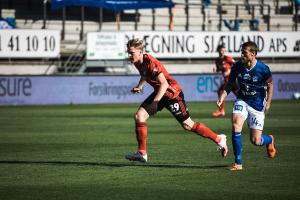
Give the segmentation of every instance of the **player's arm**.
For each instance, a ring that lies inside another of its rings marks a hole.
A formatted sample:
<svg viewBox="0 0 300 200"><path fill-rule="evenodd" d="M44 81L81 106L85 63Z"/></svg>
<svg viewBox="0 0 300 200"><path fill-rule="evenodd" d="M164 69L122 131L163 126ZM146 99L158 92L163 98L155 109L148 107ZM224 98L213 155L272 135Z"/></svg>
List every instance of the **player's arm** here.
<svg viewBox="0 0 300 200"><path fill-rule="evenodd" d="M273 84L272 77L270 77L267 81L268 85L267 86L267 101L266 105L265 112L268 112L270 110L271 100L272 102L273 90Z"/></svg>
<svg viewBox="0 0 300 200"><path fill-rule="evenodd" d="M230 74L231 70L229 69L226 71L225 71L223 75L224 77L228 77Z"/></svg>
<svg viewBox="0 0 300 200"><path fill-rule="evenodd" d="M225 99L228 94L226 90L223 90L217 102L217 106L220 108L222 104L225 100ZM226 85L228 85L227 83Z"/></svg>
<svg viewBox="0 0 300 200"><path fill-rule="evenodd" d="M157 80L160 84L160 86L156 95L154 98L152 103L151 104L149 109L150 113L156 113L157 111L158 102L159 102L166 92L166 91L169 86L169 84L166 79L163 73L159 73L157 77Z"/></svg>
<svg viewBox="0 0 300 200"><path fill-rule="evenodd" d="M228 56L226 58L227 63L231 66L229 67L228 67L226 71L225 71L223 75L226 77L230 75L232 65L236 62L235 61L232 57Z"/></svg>
<svg viewBox="0 0 300 200"><path fill-rule="evenodd" d="M220 109L221 104L225 101L226 96L232 91L233 91L233 88L235 88L236 78L236 74L234 68L231 72L230 70L229 79L229 80L224 87L224 89L221 94L217 102L217 105Z"/></svg>
<svg viewBox="0 0 300 200"><path fill-rule="evenodd" d="M160 84L159 90L158 91L153 101L156 101L157 102L161 100L161 99L164 95L169 86L169 84L166 79L163 73L159 73L157 77L157 79Z"/></svg>
<svg viewBox="0 0 300 200"><path fill-rule="evenodd" d="M142 89L144 86L144 85L146 82L145 78L142 76L141 77L139 81L138 85L131 90L132 93L140 93Z"/></svg>
<svg viewBox="0 0 300 200"><path fill-rule="evenodd" d="M235 62L234 58L230 57L229 62L231 66L235 63Z"/></svg>
<svg viewBox="0 0 300 200"><path fill-rule="evenodd" d="M213 68L213 72L218 72L222 71L222 65L221 67L217 59L215 61L215 68Z"/></svg>
<svg viewBox="0 0 300 200"><path fill-rule="evenodd" d="M216 73L217 71L217 64L215 60L215 66L213 68L213 72Z"/></svg>

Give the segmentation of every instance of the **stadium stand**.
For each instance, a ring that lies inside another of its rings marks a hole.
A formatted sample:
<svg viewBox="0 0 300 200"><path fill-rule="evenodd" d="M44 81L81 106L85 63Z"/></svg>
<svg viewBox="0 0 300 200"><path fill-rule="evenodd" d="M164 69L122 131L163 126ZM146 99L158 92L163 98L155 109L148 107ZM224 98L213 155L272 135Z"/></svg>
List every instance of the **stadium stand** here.
<svg viewBox="0 0 300 200"><path fill-rule="evenodd" d="M234 0L211 0L211 4L207 5L203 4L201 0L173 0L176 4L174 9L165 8L153 9L130 10L122 12L120 16L121 19L119 27L116 22L116 13L106 10L95 8L68 7L64 9L56 10L51 10L51 1L29 0L22 1L6 0L0 0L0 17L5 18L7 17L14 18L18 29L52 29L61 30L61 57L58 59L24 59L0 58L0 74L21 74L24 72L30 74L63 74L70 73L75 74L81 72L80 68L85 58L86 39L85 35L89 32L102 31L171 31L216 31L228 31L223 22L224 19L229 20L238 20L240 24L240 31L252 31L257 28L260 31L298 31L299 17L295 4L293 0L246 0L242 1ZM213 61L210 59L198 59L178 60L166 59L162 61L171 73L204 73L211 72ZM274 71L300 71L299 57L292 60L288 59L267 58L265 62L270 63L274 66ZM99 70L96 72L107 73L137 73L130 65L128 68L120 67L111 68L104 70ZM253 22L259 22L253 27ZM19 66L20 70L16 70Z"/></svg>

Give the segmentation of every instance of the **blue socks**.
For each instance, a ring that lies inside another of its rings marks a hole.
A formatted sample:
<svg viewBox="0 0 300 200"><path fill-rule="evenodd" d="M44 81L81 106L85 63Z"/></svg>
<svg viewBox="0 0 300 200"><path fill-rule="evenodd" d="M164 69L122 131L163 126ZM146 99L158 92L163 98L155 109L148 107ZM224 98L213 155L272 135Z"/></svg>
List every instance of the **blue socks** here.
<svg viewBox="0 0 300 200"><path fill-rule="evenodd" d="M241 156L242 152L242 137L240 132L233 132L232 135L232 141L233 149L235 157L235 163L238 164L242 164Z"/></svg>
<svg viewBox="0 0 300 200"><path fill-rule="evenodd" d="M260 146L264 146L265 145L273 143L272 142L272 138L268 135L262 134L261 137L261 142Z"/></svg>
<svg viewBox="0 0 300 200"><path fill-rule="evenodd" d="M240 132L233 132L232 135L232 140L233 150L235 158L235 163L238 164L242 164L242 136ZM272 143L272 138L268 135L262 134L261 137L261 141L260 146L262 146L267 145Z"/></svg>

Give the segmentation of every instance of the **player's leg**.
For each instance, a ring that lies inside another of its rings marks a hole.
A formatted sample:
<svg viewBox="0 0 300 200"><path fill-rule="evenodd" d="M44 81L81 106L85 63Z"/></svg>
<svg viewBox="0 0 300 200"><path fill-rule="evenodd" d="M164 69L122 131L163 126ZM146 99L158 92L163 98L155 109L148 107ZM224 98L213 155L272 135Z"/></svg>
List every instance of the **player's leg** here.
<svg viewBox="0 0 300 200"><path fill-rule="evenodd" d="M219 143L221 139L218 135L204 124L202 123L193 121L191 118L189 118L187 119L181 123L182 126L185 130L193 132L203 137L208 138L215 142L215 143Z"/></svg>
<svg viewBox="0 0 300 200"><path fill-rule="evenodd" d="M274 136L272 135L264 134L263 132L264 120L265 116L264 112L260 112L253 109L254 108L249 108L249 115L248 124L250 128L250 139L252 143L253 144L257 146L266 146L267 150L267 153L270 158L274 158L276 153L276 151L274 143Z"/></svg>
<svg viewBox="0 0 300 200"><path fill-rule="evenodd" d="M203 137L208 138L212 140L219 145L222 144L222 152L224 148L224 151L223 156L226 156L227 152L228 152L226 142L226 136L224 135L218 135L210 129L203 124L204 123L195 122L191 119L185 102L183 93L181 92L177 98L173 99L169 99L165 104L165 106L172 114L185 130L193 132Z"/></svg>
<svg viewBox="0 0 300 200"><path fill-rule="evenodd" d="M149 114L149 107L150 105L153 101L155 94L156 93L152 93L141 105L135 115L135 129L136 137L138 144L138 148L137 152L132 153L125 156L125 158L132 161L136 161L147 162L147 147L146 149L147 141L147 120L150 116L156 114L154 113Z"/></svg>
<svg viewBox="0 0 300 200"><path fill-rule="evenodd" d="M251 129L250 134L250 139L253 144L257 146L266 146L267 152L268 157L270 158L274 158L276 154L276 151L274 143L275 143L274 138L274 136L272 135L263 134L261 130L253 129Z"/></svg>
<svg viewBox="0 0 300 200"><path fill-rule="evenodd" d="M126 155L125 158L131 161L136 161L147 162L147 151L146 147L147 139L147 124L146 122L149 117L149 115L143 107L139 107L139 108L135 115L135 129L136 137L138 144L138 149L136 152Z"/></svg>
<svg viewBox="0 0 300 200"><path fill-rule="evenodd" d="M232 118L232 141L233 151L235 159L235 164L232 166L230 170L238 170L242 169L242 134L241 134L244 121L245 121L242 115L237 113L233 113Z"/></svg>
<svg viewBox="0 0 300 200"><path fill-rule="evenodd" d="M224 102L220 105L220 109L219 107L222 116L225 116L225 101L223 101ZM220 88L218 92L218 96L220 97L224 90L225 86L225 82L224 81Z"/></svg>
<svg viewBox="0 0 300 200"><path fill-rule="evenodd" d="M226 135L222 134L219 135L202 123L193 121L191 118L189 118L184 121L181 124L184 129L195 133L203 137L208 138L215 142L218 146L218 150L220 150L223 157L226 157L228 152L228 149L226 141Z"/></svg>
<svg viewBox="0 0 300 200"><path fill-rule="evenodd" d="M225 116L225 108L224 110L225 106L225 101L223 101L223 102L220 106L218 110L212 113L212 116L217 117ZM223 91L224 84L224 82L218 90L218 97L220 97Z"/></svg>
<svg viewBox="0 0 300 200"><path fill-rule="evenodd" d="M233 109L232 120L232 142L233 150L235 158L235 162L234 165L229 168L229 170L241 170L242 168L242 133L241 135L243 125L245 120L246 119L248 114L247 111L247 107L246 103L240 100L237 100L234 105Z"/></svg>
<svg viewBox="0 0 300 200"><path fill-rule="evenodd" d="M149 115L146 110L142 107L140 107L136 113L135 116L135 130L138 143L138 151L144 155L147 154L146 148L147 134L147 122L146 122L149 117Z"/></svg>

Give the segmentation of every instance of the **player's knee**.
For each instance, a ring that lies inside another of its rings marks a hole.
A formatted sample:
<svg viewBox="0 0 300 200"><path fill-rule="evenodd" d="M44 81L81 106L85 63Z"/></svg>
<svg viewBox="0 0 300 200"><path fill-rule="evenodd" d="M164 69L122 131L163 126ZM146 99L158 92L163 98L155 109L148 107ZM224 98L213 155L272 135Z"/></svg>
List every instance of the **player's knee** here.
<svg viewBox="0 0 300 200"><path fill-rule="evenodd" d="M259 146L261 145L261 138L259 137L252 137L251 139L251 143L254 145Z"/></svg>
<svg viewBox="0 0 300 200"><path fill-rule="evenodd" d="M243 125L239 120L236 119L232 121L232 124L233 130L240 130L241 129Z"/></svg>
<svg viewBox="0 0 300 200"><path fill-rule="evenodd" d="M235 130L235 131L240 129L240 126L238 124L234 123L232 125L233 130Z"/></svg>
<svg viewBox="0 0 300 200"><path fill-rule="evenodd" d="M182 122L184 123L181 124L184 130L191 131L192 127L187 123Z"/></svg>
<svg viewBox="0 0 300 200"><path fill-rule="evenodd" d="M134 117L136 122L141 122L145 121L145 117L144 116L141 112L137 112L137 114L136 112Z"/></svg>

